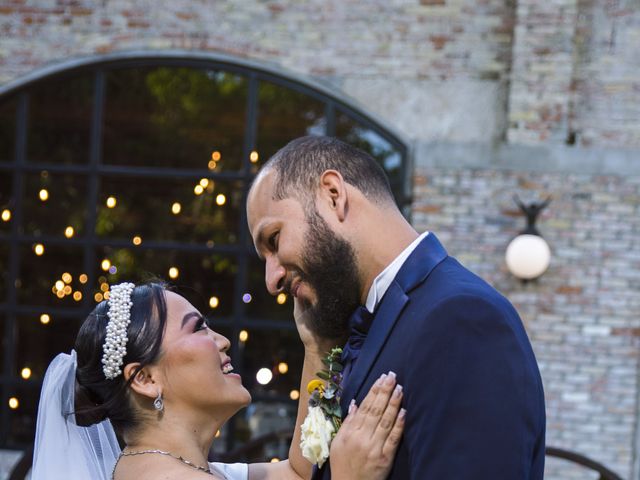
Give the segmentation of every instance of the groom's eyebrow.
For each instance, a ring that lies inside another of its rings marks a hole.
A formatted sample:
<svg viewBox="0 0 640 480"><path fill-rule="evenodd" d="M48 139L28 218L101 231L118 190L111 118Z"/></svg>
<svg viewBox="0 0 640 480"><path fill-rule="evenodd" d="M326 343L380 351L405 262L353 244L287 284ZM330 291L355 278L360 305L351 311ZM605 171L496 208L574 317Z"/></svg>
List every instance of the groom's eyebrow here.
<svg viewBox="0 0 640 480"><path fill-rule="evenodd" d="M181 325L181 330L191 318L198 318L201 316L200 313L196 312L197 311L193 311L188 313L183 317Z"/></svg>

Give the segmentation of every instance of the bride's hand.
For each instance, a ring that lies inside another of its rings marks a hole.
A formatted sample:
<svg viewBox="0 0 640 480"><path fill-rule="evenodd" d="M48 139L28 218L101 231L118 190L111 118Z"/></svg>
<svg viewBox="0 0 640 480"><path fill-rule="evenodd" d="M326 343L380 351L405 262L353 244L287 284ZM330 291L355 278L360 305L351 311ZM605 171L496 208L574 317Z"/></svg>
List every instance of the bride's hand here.
<svg viewBox="0 0 640 480"><path fill-rule="evenodd" d="M323 357L335 346L342 343L334 339L325 339L318 336L312 329L307 312L309 307L294 296L294 318L299 336L307 352Z"/></svg>
<svg viewBox="0 0 640 480"><path fill-rule="evenodd" d="M381 480L386 478L391 469L397 448L401 439L405 423L405 410L400 408L403 393L401 385L396 385L395 375L391 372L376 381L359 408L352 404L349 413L331 444L330 457L331 472L334 480L345 479Z"/></svg>

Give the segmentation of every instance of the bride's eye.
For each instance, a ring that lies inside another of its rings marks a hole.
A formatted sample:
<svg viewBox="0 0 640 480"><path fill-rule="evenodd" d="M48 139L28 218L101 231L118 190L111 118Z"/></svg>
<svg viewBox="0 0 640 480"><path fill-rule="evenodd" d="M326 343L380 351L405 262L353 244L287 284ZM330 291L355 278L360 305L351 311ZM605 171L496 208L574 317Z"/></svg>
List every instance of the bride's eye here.
<svg viewBox="0 0 640 480"><path fill-rule="evenodd" d="M194 333L202 330L206 330L208 327L205 321L205 317L199 317L194 326Z"/></svg>

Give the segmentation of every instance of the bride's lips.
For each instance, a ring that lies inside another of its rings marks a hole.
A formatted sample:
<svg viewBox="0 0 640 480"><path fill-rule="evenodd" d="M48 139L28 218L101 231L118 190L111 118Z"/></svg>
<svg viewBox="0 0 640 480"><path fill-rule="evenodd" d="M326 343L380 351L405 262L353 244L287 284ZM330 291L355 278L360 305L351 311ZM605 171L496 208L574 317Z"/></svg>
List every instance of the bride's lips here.
<svg viewBox="0 0 640 480"><path fill-rule="evenodd" d="M241 379L240 375L235 373L231 373L233 372L233 366L232 366L230 357L226 357L224 361L222 362L221 367L221 368L223 375L236 378Z"/></svg>

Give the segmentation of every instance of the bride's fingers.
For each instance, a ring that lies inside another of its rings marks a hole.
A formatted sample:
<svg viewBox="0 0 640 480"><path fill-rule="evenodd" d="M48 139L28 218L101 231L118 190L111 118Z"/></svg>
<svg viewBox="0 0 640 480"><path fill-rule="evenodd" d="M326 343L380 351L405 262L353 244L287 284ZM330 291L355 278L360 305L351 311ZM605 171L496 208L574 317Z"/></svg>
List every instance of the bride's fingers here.
<svg viewBox="0 0 640 480"><path fill-rule="evenodd" d="M402 407L397 415L393 426L387 437L382 449L382 454L384 458L393 458L400 442L404 430L406 417L406 410Z"/></svg>
<svg viewBox="0 0 640 480"><path fill-rule="evenodd" d="M401 405L403 394L403 390L401 385L396 385L392 392L388 402L374 433L374 438L379 444L381 448L392 430L396 421Z"/></svg>
<svg viewBox="0 0 640 480"><path fill-rule="evenodd" d="M361 406L360 410L366 415L363 421L362 427L367 429L373 435L387 408L388 403L391 398L396 383L395 374L391 373L385 377L379 385L376 395L371 403L365 408Z"/></svg>
<svg viewBox="0 0 640 480"><path fill-rule="evenodd" d="M354 415L353 426L355 428L360 428L363 426L369 412L371 408L386 377L386 374L382 374L376 381L372 386L370 390L362 402L359 407L356 415Z"/></svg>

